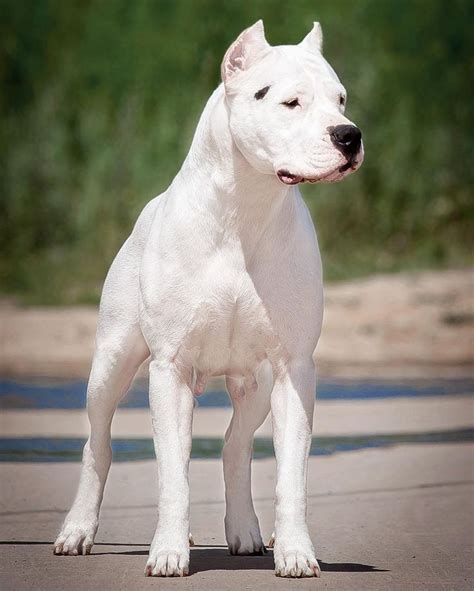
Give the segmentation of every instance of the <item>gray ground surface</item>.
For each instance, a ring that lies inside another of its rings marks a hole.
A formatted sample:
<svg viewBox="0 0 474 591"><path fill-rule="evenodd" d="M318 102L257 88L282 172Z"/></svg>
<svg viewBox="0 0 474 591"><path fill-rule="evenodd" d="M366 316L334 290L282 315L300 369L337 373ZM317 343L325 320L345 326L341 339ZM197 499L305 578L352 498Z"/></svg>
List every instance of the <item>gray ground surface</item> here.
<svg viewBox="0 0 474 591"><path fill-rule="evenodd" d="M34 590L140 589L266 590L281 589L302 590L335 589L459 590L472 588L473 482L472 444L405 445L404 446L310 458L308 515L311 531L323 572L321 579L285 580L274 577L271 551L265 557L232 557L227 555L223 530L224 511L221 463L215 460L193 461L191 467L192 529L197 545L191 552L191 575L183 579L153 579L144 577L143 571L155 521L156 472L154 462L121 463L113 466L106 493L100 528L92 555L87 557L54 557L51 545L73 497L79 472L79 464L3 464L0 468L2 492L2 591ZM257 511L265 538L271 535L273 516L274 460L254 461L254 493Z"/></svg>
<svg viewBox="0 0 474 591"><path fill-rule="evenodd" d="M464 428L474 426L474 411L473 398L470 394L462 395L451 394L447 396L429 396L417 398L404 398L354 401L350 400L317 400L313 424L313 435L320 436L402 433L416 433ZM86 410L35 409L28 410L2 410L0 417L0 433L5 437L87 437L89 433L89 424ZM112 426L113 438L152 438L151 418L149 409L128 409L117 409ZM204 408L198 407L193 414L193 437L223 437L232 415L232 408ZM257 431L257 437L272 437L271 415Z"/></svg>

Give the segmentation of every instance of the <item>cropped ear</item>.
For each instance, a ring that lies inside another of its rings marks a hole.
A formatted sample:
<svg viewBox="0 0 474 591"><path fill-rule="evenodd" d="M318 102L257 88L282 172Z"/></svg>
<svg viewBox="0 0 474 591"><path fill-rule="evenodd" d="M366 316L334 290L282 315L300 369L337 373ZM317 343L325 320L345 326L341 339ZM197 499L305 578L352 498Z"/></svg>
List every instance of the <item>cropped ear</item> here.
<svg viewBox="0 0 474 591"><path fill-rule="evenodd" d="M264 29L262 20L258 20L255 24L243 31L229 48L226 53L222 62L221 69L222 80L227 83L241 72L246 70L268 51L270 47L265 38Z"/></svg>
<svg viewBox="0 0 474 591"><path fill-rule="evenodd" d="M323 37L322 30L321 26L319 22L314 22L312 30L308 33L306 37L301 41L299 45L310 51L314 53L319 53L322 51L323 43Z"/></svg>

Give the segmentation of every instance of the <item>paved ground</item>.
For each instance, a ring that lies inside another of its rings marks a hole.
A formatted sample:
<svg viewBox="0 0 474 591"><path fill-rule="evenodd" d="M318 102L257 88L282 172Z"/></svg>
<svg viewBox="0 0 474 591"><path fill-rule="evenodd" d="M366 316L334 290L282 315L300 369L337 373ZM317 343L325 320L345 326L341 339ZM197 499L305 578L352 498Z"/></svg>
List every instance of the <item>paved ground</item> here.
<svg viewBox="0 0 474 591"><path fill-rule="evenodd" d="M191 552L191 575L184 579L148 579L143 576L148 544L154 529L156 484L154 462L121 463L113 466L106 494L97 543L90 557L54 557L51 544L73 497L80 464L3 464L0 468L2 492L2 591L32 589L39 591L101 589L193 589L211 590L244 589L259 590L288 589L301 591L322 589L403 590L472 590L473 491L472 444L438 444L433 445L410 445L380 450L367 450L310 459L309 500L308 510L310 527L323 572L320 580L288 580L274 578L271 552L263 557L230 557L224 545L223 522L224 509L221 466L218 460L196 460L191 465L192 529L198 546ZM271 535L273 515L274 460L254 461L254 495L264 537Z"/></svg>
<svg viewBox="0 0 474 591"><path fill-rule="evenodd" d="M313 434L319 436L383 434L381 433L415 433L431 431L439 431L469 427L474 424L474 410L473 399L470 394L461 395L451 394L447 396L429 396L417 398L404 398L356 401L335 401L323 400L316 403L313 427ZM89 425L86 410L39 409L25 410L2 410L0 417L0 432L3 437L88 437ZM112 426L112 434L114 438L152 437L150 409L140 409L118 408ZM211 408L199 407L194 411L193 424L193 437L223 437L232 415L232 408ZM272 437L271 419L270 415L257 432L257 437Z"/></svg>
<svg viewBox="0 0 474 591"><path fill-rule="evenodd" d="M285 580L274 577L272 552L263 557L230 557L226 550L223 523L224 512L222 466L219 460L191 461L192 529L197 545L191 552L191 575L183 579L149 579L142 575L156 520L156 467L154 461L124 462L112 466L96 545L89 557L57 557L52 555L52 544L74 496L80 469L79 463L40 464L0 463L1 571L0 590L13 591L184 589L209 591L244 590L346 590L455 591L473 588L474 505L472 491L474 468L472 443L404 445L310 458L308 520L322 570L322 579ZM472 377L473 347L472 269L381 277L327 286L324 330L318 353L320 375L372 379L420 377ZM89 370L97 316L96 308L23 308L0 301L0 376L86 377ZM316 404L315 434L322 436L439 432L469 427L473 424L473 397L454 392L448 396L355 401L321 401ZM13 408L1 414L0 430L2 437L82 437L88 432L85 411L57 409L32 410ZM264 537L268 539L273 529L274 460L254 461L254 498ZM113 428L114 437L150 437L150 413L143 409L120 409ZM194 433L195 437L221 437L229 420L229 408L199 409L195 412ZM265 423L258 436L270 436L270 424Z"/></svg>

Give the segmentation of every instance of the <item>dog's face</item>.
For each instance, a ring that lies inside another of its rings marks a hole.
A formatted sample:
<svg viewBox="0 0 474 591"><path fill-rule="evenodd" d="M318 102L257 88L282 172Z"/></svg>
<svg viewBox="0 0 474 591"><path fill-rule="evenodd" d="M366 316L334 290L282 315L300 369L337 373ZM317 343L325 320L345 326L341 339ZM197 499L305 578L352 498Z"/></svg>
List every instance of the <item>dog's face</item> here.
<svg viewBox="0 0 474 591"><path fill-rule="evenodd" d="M321 54L322 34L318 22L300 45L272 47L266 42L262 22L259 21L239 36L226 53L222 65L222 72L230 118L230 129L237 146L252 166L263 173L276 175L284 184L296 184L302 182L334 182L340 180L358 168L363 160L363 148L360 131L345 115L346 92L334 71Z"/></svg>

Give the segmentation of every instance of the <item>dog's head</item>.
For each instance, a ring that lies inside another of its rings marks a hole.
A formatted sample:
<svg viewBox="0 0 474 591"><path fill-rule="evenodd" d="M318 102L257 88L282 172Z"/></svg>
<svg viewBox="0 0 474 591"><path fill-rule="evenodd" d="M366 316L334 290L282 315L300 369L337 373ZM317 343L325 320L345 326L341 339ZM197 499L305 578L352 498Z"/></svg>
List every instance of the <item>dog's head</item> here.
<svg viewBox="0 0 474 591"><path fill-rule="evenodd" d="M284 184L296 184L302 182L332 182L341 180L361 165L364 154L360 131L344 114L347 97L346 92L334 71L322 55L322 32L319 23L315 23L311 31L299 45L271 47L266 41L262 21L259 21L242 33L226 52L221 68L230 118L230 129L237 146L251 165L262 173L275 174Z"/></svg>

